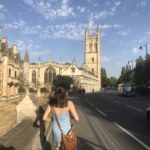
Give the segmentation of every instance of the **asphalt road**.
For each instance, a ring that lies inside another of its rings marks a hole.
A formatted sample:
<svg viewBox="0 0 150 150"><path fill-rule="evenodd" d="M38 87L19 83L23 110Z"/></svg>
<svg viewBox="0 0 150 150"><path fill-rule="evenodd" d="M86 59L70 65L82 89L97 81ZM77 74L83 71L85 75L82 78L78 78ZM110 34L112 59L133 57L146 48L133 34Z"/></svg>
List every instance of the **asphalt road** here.
<svg viewBox="0 0 150 150"><path fill-rule="evenodd" d="M109 92L105 93L101 93L89 94L84 98L84 100L90 107L88 108L91 109L97 113L98 117L95 123L93 121L93 123L101 128L101 133L99 134L103 135L103 130L105 130L105 137L109 136L109 139L113 141L108 143L108 147L111 149L111 144L118 143L116 144L120 146L120 149L131 150L142 150L146 149L150 150L150 126L147 124L146 119L146 115L145 115L147 107L150 106L150 98L148 97L137 96L133 97L123 97L119 96L113 92Z"/></svg>

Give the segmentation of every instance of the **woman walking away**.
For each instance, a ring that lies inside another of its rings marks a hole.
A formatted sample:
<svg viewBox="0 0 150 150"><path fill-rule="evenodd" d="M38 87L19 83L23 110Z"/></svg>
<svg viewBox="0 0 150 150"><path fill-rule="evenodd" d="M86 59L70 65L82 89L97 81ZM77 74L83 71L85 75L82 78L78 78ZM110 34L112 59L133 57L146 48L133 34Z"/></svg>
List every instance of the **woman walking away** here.
<svg viewBox="0 0 150 150"><path fill-rule="evenodd" d="M79 121L79 118L76 110L75 107L74 103L70 100L67 99L67 95L66 90L60 87L59 87L55 90L54 95L54 97L50 99L49 105L48 106L43 116L43 120L45 121L52 122L52 130L54 137L54 144L55 150L59 150L59 148L61 145L61 132L58 126L56 118L54 113L56 113L58 119L64 134L67 134L70 129L71 129L71 125L70 116L70 114L75 121ZM49 118L49 114L53 115L51 116L53 117Z"/></svg>

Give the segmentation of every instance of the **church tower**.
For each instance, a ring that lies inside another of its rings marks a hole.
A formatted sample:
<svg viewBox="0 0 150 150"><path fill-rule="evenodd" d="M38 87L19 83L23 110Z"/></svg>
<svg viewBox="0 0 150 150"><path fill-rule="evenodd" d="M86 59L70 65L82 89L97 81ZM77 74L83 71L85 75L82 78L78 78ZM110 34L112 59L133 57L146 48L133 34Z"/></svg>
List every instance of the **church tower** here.
<svg viewBox="0 0 150 150"><path fill-rule="evenodd" d="M90 29L86 28L85 31L85 44L84 61L84 65L86 66L87 70L91 72L96 76L97 76L97 77L99 81L99 86L95 89L100 90L101 86L101 73L100 56L100 34L99 27L96 28L98 29Z"/></svg>

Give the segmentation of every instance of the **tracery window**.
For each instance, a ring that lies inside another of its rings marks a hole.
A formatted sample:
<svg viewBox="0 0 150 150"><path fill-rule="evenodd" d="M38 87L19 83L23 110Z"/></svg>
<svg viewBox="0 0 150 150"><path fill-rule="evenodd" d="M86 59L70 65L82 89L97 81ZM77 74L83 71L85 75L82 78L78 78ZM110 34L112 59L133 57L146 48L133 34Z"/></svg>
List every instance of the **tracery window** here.
<svg viewBox="0 0 150 150"><path fill-rule="evenodd" d="M46 69L44 75L44 83L50 82L51 84L53 81L53 80L56 76L56 72L54 68L50 67Z"/></svg>
<svg viewBox="0 0 150 150"><path fill-rule="evenodd" d="M97 44L96 42L94 48L95 46L95 52L97 52Z"/></svg>
<svg viewBox="0 0 150 150"><path fill-rule="evenodd" d="M94 63L94 58L92 56L92 63Z"/></svg>
<svg viewBox="0 0 150 150"><path fill-rule="evenodd" d="M17 72L15 70L15 76L14 74L16 80L17 76Z"/></svg>
<svg viewBox="0 0 150 150"><path fill-rule="evenodd" d="M94 68L92 68L92 73L94 73Z"/></svg>
<svg viewBox="0 0 150 150"><path fill-rule="evenodd" d="M92 52L92 43L90 43L89 48L89 52Z"/></svg>
<svg viewBox="0 0 150 150"><path fill-rule="evenodd" d="M9 69L9 79L11 76L11 69Z"/></svg>
<svg viewBox="0 0 150 150"><path fill-rule="evenodd" d="M36 73L35 69L32 73L32 82L35 83L36 81Z"/></svg>

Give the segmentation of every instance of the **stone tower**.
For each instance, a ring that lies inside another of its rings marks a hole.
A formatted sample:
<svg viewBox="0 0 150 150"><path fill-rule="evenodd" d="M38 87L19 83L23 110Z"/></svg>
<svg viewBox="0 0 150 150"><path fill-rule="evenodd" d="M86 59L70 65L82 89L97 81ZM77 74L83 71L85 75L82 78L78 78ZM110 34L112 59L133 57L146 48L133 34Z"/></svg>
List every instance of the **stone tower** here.
<svg viewBox="0 0 150 150"><path fill-rule="evenodd" d="M100 58L100 34L99 27L96 28L98 29L90 29L86 28L85 31L85 45L84 60L84 64L88 71L92 72L94 75L98 77L99 83L99 87L95 88L98 90L102 89L101 88L101 73L100 69L101 71Z"/></svg>

